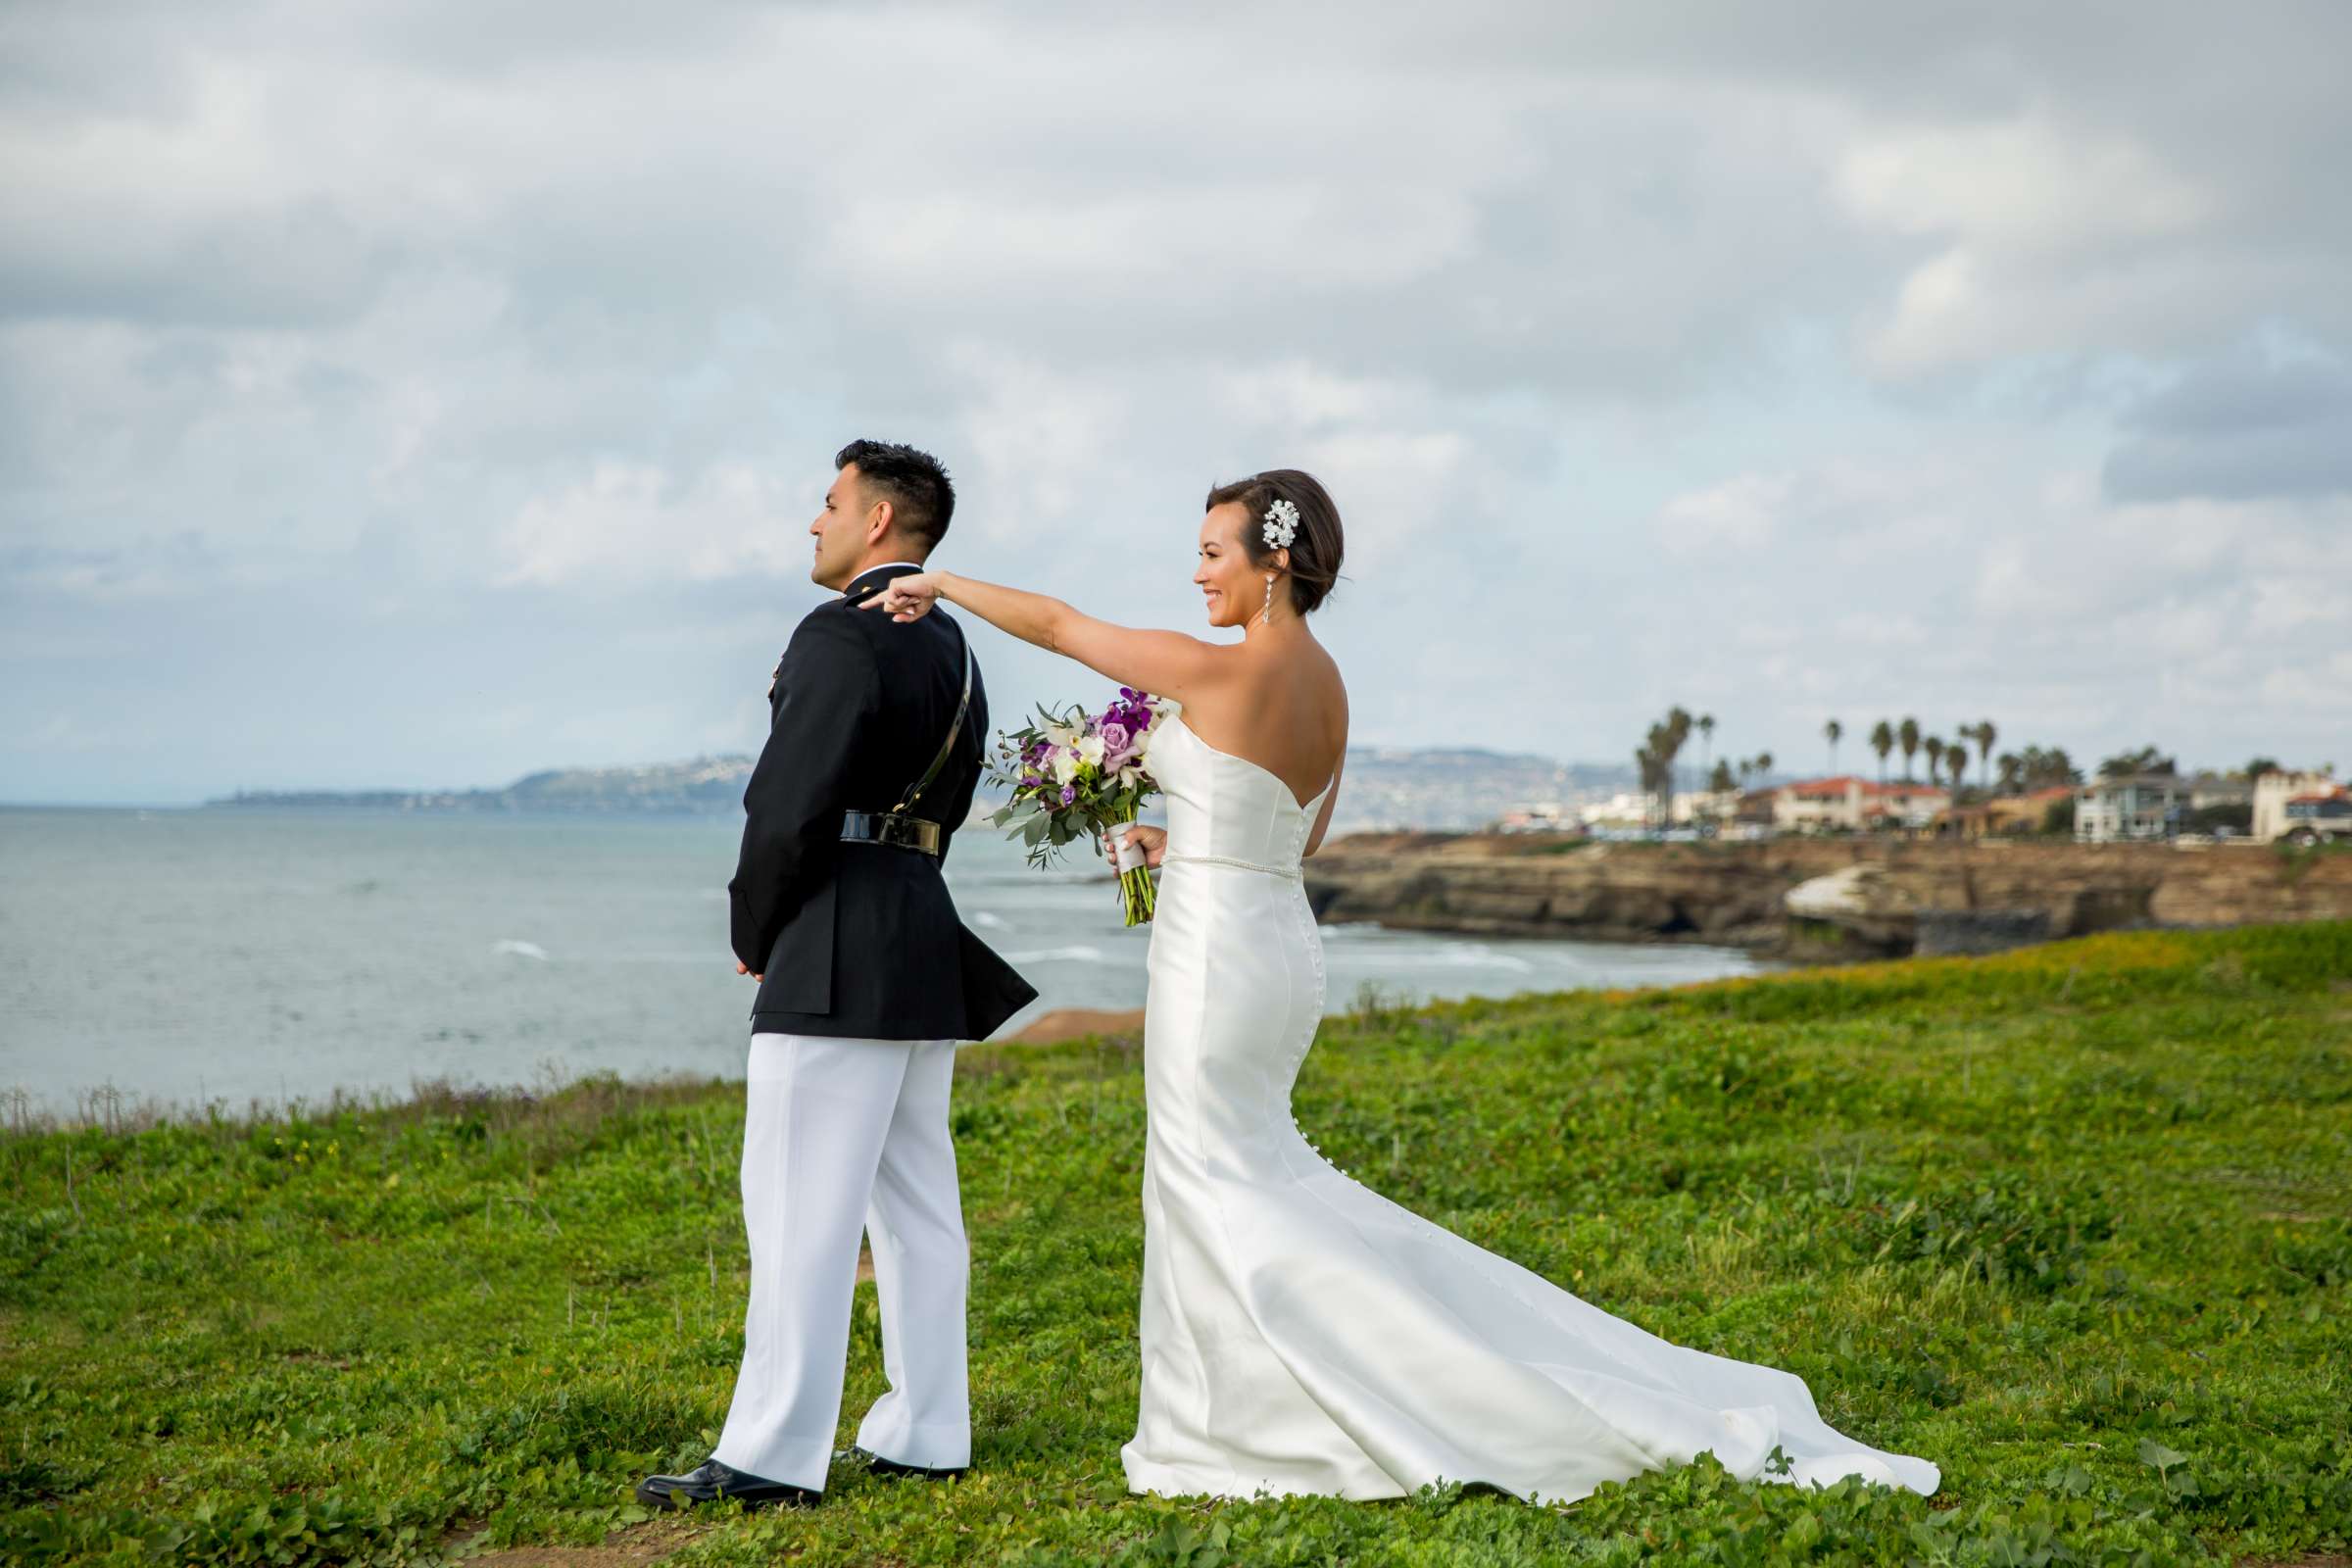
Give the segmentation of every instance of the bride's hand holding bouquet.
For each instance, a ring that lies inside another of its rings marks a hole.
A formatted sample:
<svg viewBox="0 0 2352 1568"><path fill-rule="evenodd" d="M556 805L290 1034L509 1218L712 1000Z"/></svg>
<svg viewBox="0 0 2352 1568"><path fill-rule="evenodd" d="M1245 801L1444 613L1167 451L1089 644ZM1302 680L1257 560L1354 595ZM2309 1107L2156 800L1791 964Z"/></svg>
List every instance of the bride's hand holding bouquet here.
<svg viewBox="0 0 2352 1568"><path fill-rule="evenodd" d="M1154 869L1160 867L1165 852L1167 834L1165 828L1134 822L1118 830L1118 836L1123 838L1126 845L1141 853L1146 866ZM1099 846L1099 852L1108 857L1112 852L1112 847Z"/></svg>

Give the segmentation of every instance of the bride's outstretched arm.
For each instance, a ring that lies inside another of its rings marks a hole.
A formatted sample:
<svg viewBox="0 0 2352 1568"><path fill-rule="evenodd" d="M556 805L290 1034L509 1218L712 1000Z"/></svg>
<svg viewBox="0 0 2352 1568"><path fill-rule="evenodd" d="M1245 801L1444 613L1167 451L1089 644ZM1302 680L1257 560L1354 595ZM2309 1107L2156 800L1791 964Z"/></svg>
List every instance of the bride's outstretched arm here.
<svg viewBox="0 0 2352 1568"><path fill-rule="evenodd" d="M899 576L861 603L861 608L880 610L900 621L918 619L942 598L1014 636L1076 661L1112 680L1180 702L1191 701L1220 673L1231 650L1173 631L1125 627L1085 614L1061 600L939 570Z"/></svg>

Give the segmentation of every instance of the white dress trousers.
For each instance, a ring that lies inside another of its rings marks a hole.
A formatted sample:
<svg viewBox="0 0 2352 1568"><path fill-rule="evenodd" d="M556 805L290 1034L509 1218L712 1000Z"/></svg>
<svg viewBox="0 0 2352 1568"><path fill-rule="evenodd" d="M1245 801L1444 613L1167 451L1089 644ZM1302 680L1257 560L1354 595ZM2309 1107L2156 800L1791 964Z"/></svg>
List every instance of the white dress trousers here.
<svg viewBox="0 0 2352 1568"><path fill-rule="evenodd" d="M713 1457L748 1475L814 1490L824 1487L840 1411L861 1230L871 1243L888 1389L863 1417L857 1444L885 1460L951 1469L970 1462L965 1310L969 1260L948 1115L955 1041L896 1041L759 1033L750 1042L741 1187L752 1273L743 1356L729 1412Z"/></svg>

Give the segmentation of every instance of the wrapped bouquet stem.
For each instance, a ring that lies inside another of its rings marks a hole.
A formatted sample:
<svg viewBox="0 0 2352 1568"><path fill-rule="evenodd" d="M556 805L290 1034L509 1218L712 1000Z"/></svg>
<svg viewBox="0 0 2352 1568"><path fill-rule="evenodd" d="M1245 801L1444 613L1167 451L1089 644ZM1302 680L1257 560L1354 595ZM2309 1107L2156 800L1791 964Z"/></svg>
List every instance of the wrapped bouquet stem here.
<svg viewBox="0 0 2352 1568"><path fill-rule="evenodd" d="M1141 845L1130 841L1125 829L1136 824L1132 809L1128 816L1110 827L1109 848L1120 885L1124 923L1130 926L1152 920L1155 907L1155 887Z"/></svg>
<svg viewBox="0 0 2352 1568"><path fill-rule="evenodd" d="M1124 923L1132 926L1152 919L1156 894L1140 846L1131 845L1124 830L1137 822L1140 808L1157 790L1146 760L1156 724L1171 709L1165 702L1122 686L1116 699L1099 715L1075 704L1058 712L1038 709L1038 722L1000 737L999 759L990 769L1010 790L1010 799L991 819L1024 842L1033 866L1051 865L1060 849L1084 836L1103 845L1117 870Z"/></svg>

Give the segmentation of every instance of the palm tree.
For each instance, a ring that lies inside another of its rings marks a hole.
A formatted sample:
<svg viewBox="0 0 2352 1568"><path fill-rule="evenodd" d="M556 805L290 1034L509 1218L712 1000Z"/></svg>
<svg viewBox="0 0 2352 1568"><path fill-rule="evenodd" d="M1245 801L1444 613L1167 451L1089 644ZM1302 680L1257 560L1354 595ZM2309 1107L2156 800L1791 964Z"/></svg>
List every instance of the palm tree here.
<svg viewBox="0 0 2352 1568"><path fill-rule="evenodd" d="M1665 769L1664 826L1672 828L1672 802L1677 785L1675 763L1693 727L1693 716L1678 705L1670 710L1664 728L1664 744L1661 749Z"/></svg>
<svg viewBox="0 0 2352 1568"><path fill-rule="evenodd" d="M1716 722L1712 713L1700 714L1694 723L1700 735L1702 744L1701 775L1708 773L1711 755L1711 736Z"/></svg>
<svg viewBox="0 0 2352 1568"><path fill-rule="evenodd" d="M2000 786L2003 792L2012 794L2023 793L2023 760L2016 753L2003 753L1997 760Z"/></svg>
<svg viewBox="0 0 2352 1568"><path fill-rule="evenodd" d="M1965 746L1956 744L1947 749L1946 763L1952 775L1955 797L1965 786L1965 779L1968 763L1967 750Z"/></svg>
<svg viewBox="0 0 2352 1568"><path fill-rule="evenodd" d="M1774 761L1773 754L1767 751L1759 753L1755 760L1755 766L1757 774L1761 776L1769 773L1773 767Z"/></svg>
<svg viewBox="0 0 2352 1568"><path fill-rule="evenodd" d="M1895 744L1894 732L1887 720L1881 718L1870 732L1869 743L1879 759L1879 781L1883 786L1886 781L1886 760Z"/></svg>
<svg viewBox="0 0 2352 1568"><path fill-rule="evenodd" d="M1921 731L1916 718L1907 716L1900 723L1896 732L1899 746L1905 758L1905 781L1912 781L1912 759L1921 747Z"/></svg>
<svg viewBox="0 0 2352 1568"><path fill-rule="evenodd" d="M1694 723L1687 710L1678 706L1671 710L1665 720L1650 727L1644 746L1636 752L1642 792L1658 796L1663 824L1671 828L1676 760Z"/></svg>
<svg viewBox="0 0 2352 1568"><path fill-rule="evenodd" d="M1930 784L1940 784L1942 773L1942 757L1945 751L1945 744L1940 737L1929 736L1922 742L1922 748L1927 755L1930 770Z"/></svg>
<svg viewBox="0 0 2352 1568"><path fill-rule="evenodd" d="M1980 769L1981 781L1989 790L1991 751L1997 737L1996 727L1988 717L1981 720L1975 728L1973 737L1980 751Z"/></svg>
<svg viewBox="0 0 2352 1568"><path fill-rule="evenodd" d="M1837 748L1843 732L1841 723L1834 716L1825 723L1824 732L1829 748L1829 773L1834 776L1837 771Z"/></svg>

